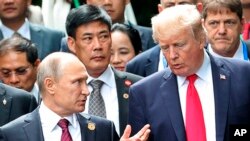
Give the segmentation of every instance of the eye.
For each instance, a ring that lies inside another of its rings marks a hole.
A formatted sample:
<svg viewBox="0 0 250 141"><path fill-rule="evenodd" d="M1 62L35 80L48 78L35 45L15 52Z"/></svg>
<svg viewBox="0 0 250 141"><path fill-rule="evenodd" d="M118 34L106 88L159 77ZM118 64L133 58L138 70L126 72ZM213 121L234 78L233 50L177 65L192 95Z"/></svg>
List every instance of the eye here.
<svg viewBox="0 0 250 141"><path fill-rule="evenodd" d="M164 52L167 52L169 50L169 46L161 46L161 50Z"/></svg>
<svg viewBox="0 0 250 141"><path fill-rule="evenodd" d="M218 26L219 22L215 21L210 21L208 24L210 27L215 28Z"/></svg>
<svg viewBox="0 0 250 141"><path fill-rule="evenodd" d="M100 41L103 42L107 41L109 38L109 34L105 33L104 33L100 35L99 38Z"/></svg>

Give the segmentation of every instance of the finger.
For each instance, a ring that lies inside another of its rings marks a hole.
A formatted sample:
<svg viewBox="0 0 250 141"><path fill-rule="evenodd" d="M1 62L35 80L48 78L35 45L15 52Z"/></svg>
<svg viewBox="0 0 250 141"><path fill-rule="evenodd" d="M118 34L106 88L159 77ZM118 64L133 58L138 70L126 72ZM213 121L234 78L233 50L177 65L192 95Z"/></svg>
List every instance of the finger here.
<svg viewBox="0 0 250 141"><path fill-rule="evenodd" d="M136 135L140 137L149 129L150 125L148 124L146 124Z"/></svg>
<svg viewBox="0 0 250 141"><path fill-rule="evenodd" d="M149 129L147 129L141 137L141 141L147 141L150 133L152 131Z"/></svg>
<svg viewBox="0 0 250 141"><path fill-rule="evenodd" d="M129 125L127 125L121 138L122 139L124 139L125 137L125 139L130 137L131 131L131 126Z"/></svg>

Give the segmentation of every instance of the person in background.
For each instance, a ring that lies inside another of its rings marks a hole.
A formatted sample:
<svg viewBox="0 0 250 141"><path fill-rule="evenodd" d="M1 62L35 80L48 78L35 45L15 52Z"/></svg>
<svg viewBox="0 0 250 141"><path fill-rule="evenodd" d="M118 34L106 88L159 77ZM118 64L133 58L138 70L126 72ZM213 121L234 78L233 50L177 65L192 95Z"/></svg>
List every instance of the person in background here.
<svg viewBox="0 0 250 141"><path fill-rule="evenodd" d="M153 37L159 44L168 63L169 67L163 71L151 75L134 84L130 87L129 112L129 124L132 126L134 134L146 124L150 124L151 129L151 133L149 137L149 141L161 141L166 139L169 141L216 141L214 140L226 141L230 140L229 136L233 136L230 131L232 125L244 125L246 126L250 124L250 111L249 107L250 101L249 97L250 77L250 64L245 61L234 59L215 57L208 53L204 47L206 43L206 35L201 23L201 16L195 5L178 5L173 7L167 8L158 15L152 18Z"/></svg>
<svg viewBox="0 0 250 141"><path fill-rule="evenodd" d="M2 83L0 81L0 114L1 112L0 121L0 127L23 115L31 112L37 107L37 103L35 97L31 94L30 93L20 89L18 89Z"/></svg>
<svg viewBox="0 0 250 141"><path fill-rule="evenodd" d="M240 36L243 30L244 19L243 18L242 6L240 0L204 0L203 3L202 20L202 24L206 31L207 36L208 44L207 48L211 54L222 57L226 57L235 58L248 61L250 56L250 44L245 44L247 43L240 39Z"/></svg>
<svg viewBox="0 0 250 141"><path fill-rule="evenodd" d="M29 5L27 13L27 17L30 22L36 24L44 25L44 23L42 13L41 7L36 5Z"/></svg>
<svg viewBox="0 0 250 141"><path fill-rule="evenodd" d="M87 101L86 105L86 109L83 113L93 114L99 116L104 117L114 122L116 130L118 135L122 135L126 126L127 122L128 114L128 101L129 97L128 92L130 86L134 83L143 78L126 72L119 71L111 67L110 63L111 53L111 19L105 10L99 7L92 5L87 4L74 9L69 13L66 22L66 28L68 36L67 40L70 51L78 57L83 63L86 67L89 76L87 80L88 87L90 92L91 92L90 97ZM95 101L96 97L98 99Z"/></svg>
<svg viewBox="0 0 250 141"><path fill-rule="evenodd" d="M160 71L167 67L167 62L161 50L159 45L156 45L156 46L144 52L143 52L137 56L136 56L127 63L125 71L138 75L145 77L150 75L158 71ZM161 0L160 3L159 5L158 3L158 9L159 13L165 9L166 8L178 5L191 4L196 4L200 11L202 9L201 2L199 2L196 0Z"/></svg>
<svg viewBox="0 0 250 141"><path fill-rule="evenodd" d="M119 139L115 131L113 123L103 118L87 115L82 116L78 113L85 110L85 104L89 93L86 81L88 77L86 69L80 60L75 55L68 53L56 52L58 53L53 53L47 56L41 63L38 70L37 81L42 94L43 100L40 106L32 112L17 119L10 123L0 127L0 141L15 141L19 140L24 141L60 141L58 140L66 141L118 141ZM121 141L146 141L147 138L150 131L148 124L134 137L129 138L131 128L128 126L126 130L126 135L122 136Z"/></svg>
<svg viewBox="0 0 250 141"><path fill-rule="evenodd" d="M250 40L250 0L241 0L243 11L243 16L245 21L243 31L242 36L244 40Z"/></svg>
<svg viewBox="0 0 250 141"><path fill-rule="evenodd" d="M38 57L37 47L30 41L24 38L17 34L16 34L10 38L5 39L1 41L0 42L0 79L4 83L11 86L25 90L32 93L35 97L37 101L37 103L40 103L40 96L38 87L36 83L36 79L38 64L39 66L40 61Z"/></svg>
<svg viewBox="0 0 250 141"><path fill-rule="evenodd" d="M1 21L0 28L0 40L8 38L10 38L13 34L18 33L24 37L30 40L31 40L32 43L36 44L38 51L38 58L41 60L46 56L51 53L57 51L59 51L61 47L61 40L66 35L62 32L44 27L45 26L30 23L27 18L28 7L30 6L31 2L31 0L0 0L0 17Z"/></svg>
<svg viewBox="0 0 250 141"><path fill-rule="evenodd" d="M140 36L137 30L130 26L125 24L124 24L117 23L112 26L111 31L112 44L111 51L111 57L110 64L116 69L121 71L125 71L125 67L128 61L130 60L141 52L142 52L142 48Z"/></svg>
<svg viewBox="0 0 250 141"><path fill-rule="evenodd" d="M86 4L94 5L96 6L100 6L104 8L110 16L112 20L112 23L125 23L129 24L139 32L141 39L142 47L143 51L144 51L155 46L155 44L152 38L152 32L151 28L137 25L132 25L129 21L125 21L125 9L126 5L131 1L129 0L86 0Z"/></svg>

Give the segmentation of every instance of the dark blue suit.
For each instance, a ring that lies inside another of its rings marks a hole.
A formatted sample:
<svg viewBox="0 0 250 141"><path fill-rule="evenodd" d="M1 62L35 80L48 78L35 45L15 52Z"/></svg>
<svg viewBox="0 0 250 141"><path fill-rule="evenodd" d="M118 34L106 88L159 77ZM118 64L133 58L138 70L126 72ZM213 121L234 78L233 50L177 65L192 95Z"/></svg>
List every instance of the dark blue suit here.
<svg viewBox="0 0 250 141"><path fill-rule="evenodd" d="M145 78L131 86L130 90L129 109L129 122L132 126L133 134L140 130L145 124L149 123L151 127L150 141L161 141L165 140L170 141L185 141L186 139L185 129L178 90L176 76L168 69L163 70ZM228 141L229 130L229 125L236 124L250 124L250 72L250 66L249 62L233 59L215 58L210 56L214 90L216 137L216 141Z"/></svg>
<svg viewBox="0 0 250 141"><path fill-rule="evenodd" d="M37 106L37 103L35 97L31 94L23 90L12 87L9 86L0 82L0 126L1 126L23 115L33 111Z"/></svg>
<svg viewBox="0 0 250 141"><path fill-rule="evenodd" d="M66 35L64 33L60 31L54 30L44 27L40 25L37 25L30 23L29 22L30 26L30 30L31 42L36 44L38 51L38 56L41 60L47 56L49 54L53 52L60 51L61 47L61 42L62 38ZM2 40L3 39L3 35L1 31L0 32L0 40Z"/></svg>
<svg viewBox="0 0 250 141"><path fill-rule="evenodd" d="M142 46L143 51L145 51L155 46L156 45L152 37L152 30L151 28L137 25L132 25L133 27L134 28L139 32L141 40Z"/></svg>
<svg viewBox="0 0 250 141"><path fill-rule="evenodd" d="M38 108L36 110L13 121L0 128L0 141L7 141L5 140L12 141L44 141L43 133ZM102 118L86 115L82 116L78 114L77 113L77 117L80 125L82 141L117 141L120 139L119 138L115 131L115 128L112 122ZM88 129L88 123L90 122L95 123L95 130L92 130Z"/></svg>
<svg viewBox="0 0 250 141"><path fill-rule="evenodd" d="M130 60L126 66L126 72L128 72L145 77L150 75L158 71L159 58L160 54L160 47L161 46L157 45L152 48L146 51L141 53L136 56L131 60Z"/></svg>

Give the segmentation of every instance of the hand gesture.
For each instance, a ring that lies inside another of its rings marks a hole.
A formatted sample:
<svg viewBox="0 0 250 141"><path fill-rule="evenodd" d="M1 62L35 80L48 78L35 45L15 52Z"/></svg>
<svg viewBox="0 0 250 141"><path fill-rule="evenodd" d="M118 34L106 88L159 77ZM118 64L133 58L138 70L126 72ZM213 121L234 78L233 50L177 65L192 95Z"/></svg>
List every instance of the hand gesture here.
<svg viewBox="0 0 250 141"><path fill-rule="evenodd" d="M132 130L130 125L127 125L125 129L124 133L121 138L120 141L147 141L148 137L149 137L150 129L149 130L150 125L148 124L146 125L135 135L133 137L129 137L131 133L131 129Z"/></svg>

